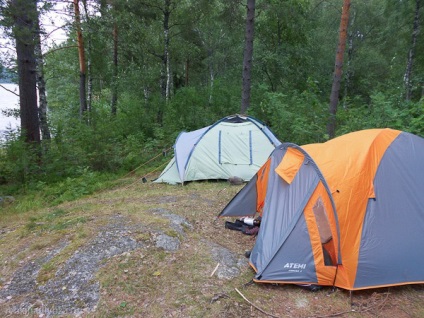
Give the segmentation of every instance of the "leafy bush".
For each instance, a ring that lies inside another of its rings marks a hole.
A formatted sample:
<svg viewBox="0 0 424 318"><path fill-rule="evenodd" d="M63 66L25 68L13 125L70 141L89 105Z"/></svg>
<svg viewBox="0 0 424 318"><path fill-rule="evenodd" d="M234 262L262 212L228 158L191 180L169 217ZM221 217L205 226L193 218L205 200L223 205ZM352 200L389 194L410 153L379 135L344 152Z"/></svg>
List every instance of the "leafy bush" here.
<svg viewBox="0 0 424 318"><path fill-rule="evenodd" d="M327 105L319 100L318 96L312 91L307 91L300 93L288 94L269 92L264 94L261 102L259 106L253 105L251 114L256 117L266 122L281 141L293 142L299 144L305 144L313 142L318 142L326 140L326 117Z"/></svg>
<svg viewBox="0 0 424 318"><path fill-rule="evenodd" d="M387 95L381 92L377 92L371 95L371 100L369 104L358 103L352 102L347 108L339 110L337 115L339 126L338 131L338 135L358 130L376 128L391 128L410 132L422 136L424 135L424 126L423 122L424 116L424 101L412 102L405 101L391 95Z"/></svg>

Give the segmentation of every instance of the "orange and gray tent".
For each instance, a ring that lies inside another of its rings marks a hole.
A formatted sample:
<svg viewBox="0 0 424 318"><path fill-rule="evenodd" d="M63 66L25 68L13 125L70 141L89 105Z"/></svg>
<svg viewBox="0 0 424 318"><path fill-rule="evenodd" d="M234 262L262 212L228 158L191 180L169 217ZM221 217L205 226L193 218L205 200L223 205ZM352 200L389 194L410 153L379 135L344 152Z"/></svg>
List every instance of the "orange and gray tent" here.
<svg viewBox="0 0 424 318"><path fill-rule="evenodd" d="M349 290L355 290L409 284L424 283L424 182L424 139L410 133L389 129L369 129L344 135L324 143L301 146L285 142L275 149L267 161L257 173L221 212L220 216L243 216L261 214L262 220L259 233L249 261L256 273L254 280L260 282L303 284L313 284L338 287Z"/></svg>

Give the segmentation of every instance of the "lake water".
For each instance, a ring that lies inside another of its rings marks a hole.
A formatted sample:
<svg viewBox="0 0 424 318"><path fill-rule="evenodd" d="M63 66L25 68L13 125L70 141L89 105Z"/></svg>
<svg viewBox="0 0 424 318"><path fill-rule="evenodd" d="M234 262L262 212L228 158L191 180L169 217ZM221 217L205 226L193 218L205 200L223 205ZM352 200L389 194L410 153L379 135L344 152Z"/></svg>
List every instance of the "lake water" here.
<svg viewBox="0 0 424 318"><path fill-rule="evenodd" d="M3 88L4 87L11 91L15 92L17 95L19 92L18 85L14 84L1 84L0 88L0 134L2 134L7 128L11 128L15 129L20 126L20 118L16 119L13 117L6 117L1 111L2 110L14 108L19 110L19 97Z"/></svg>

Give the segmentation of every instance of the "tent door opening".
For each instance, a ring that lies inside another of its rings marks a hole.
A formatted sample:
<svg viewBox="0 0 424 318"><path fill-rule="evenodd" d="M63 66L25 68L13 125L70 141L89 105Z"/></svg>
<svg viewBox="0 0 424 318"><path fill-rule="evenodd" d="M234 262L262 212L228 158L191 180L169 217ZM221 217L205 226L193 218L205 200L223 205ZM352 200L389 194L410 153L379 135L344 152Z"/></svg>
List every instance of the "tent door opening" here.
<svg viewBox="0 0 424 318"><path fill-rule="evenodd" d="M331 229L326 210L321 197L319 197L312 209L314 214L320 237L324 259L324 265L329 266L333 266L336 264L335 257L335 250L332 236Z"/></svg>

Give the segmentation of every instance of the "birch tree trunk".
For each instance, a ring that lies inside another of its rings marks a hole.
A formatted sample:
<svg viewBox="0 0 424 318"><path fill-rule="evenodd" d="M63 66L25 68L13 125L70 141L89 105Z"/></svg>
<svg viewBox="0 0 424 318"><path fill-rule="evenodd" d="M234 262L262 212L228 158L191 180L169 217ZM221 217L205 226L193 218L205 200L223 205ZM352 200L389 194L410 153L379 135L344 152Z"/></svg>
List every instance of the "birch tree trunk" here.
<svg viewBox="0 0 424 318"><path fill-rule="evenodd" d="M35 51L37 72L36 81L38 88L38 100L39 104L38 109L39 120L41 131L41 135L43 140L50 140L51 136L48 124L47 115L48 109L48 105L46 93L46 85L44 75L44 62L41 45L41 30L40 25L39 16L37 13L36 20L36 26L35 24L37 34L35 40Z"/></svg>
<svg viewBox="0 0 424 318"><path fill-rule="evenodd" d="M208 106L212 105L213 99L213 90L214 86L215 74L214 67L212 59L214 51L213 50L207 40L208 36L204 34L203 33L200 29L196 28L196 33L199 34L199 37L204 48L207 53L207 64L209 75L208 74L209 80L209 87Z"/></svg>
<svg viewBox="0 0 424 318"><path fill-rule="evenodd" d="M163 25L164 43L163 54L159 56L162 60L162 64L160 78L160 83L161 95L165 102L166 105L169 101L172 82L171 79L172 79L170 61L169 44L170 46L170 28L169 24L172 10L171 7L172 0L164 0L164 7L157 7L162 11L163 17ZM157 116L157 121L161 126L163 119L163 106L161 106L158 111Z"/></svg>
<svg viewBox="0 0 424 318"><path fill-rule="evenodd" d="M413 85L412 80L412 71L415 55L415 51L418 33L419 33L419 13L421 5L421 0L416 0L415 13L413 25L412 37L411 46L408 53L407 64L406 71L404 76L405 94L405 99L410 100L411 98Z"/></svg>
<svg viewBox="0 0 424 318"><path fill-rule="evenodd" d="M83 2L84 12L87 20L87 24L89 29L87 40L88 44L87 57L87 111L90 117L92 105L93 86L92 65L92 47L90 18L87 6L87 0L83 0ZM90 118L87 118L87 121L90 122Z"/></svg>
<svg viewBox="0 0 424 318"><path fill-rule="evenodd" d="M350 0L344 0L343 4L342 13L339 31L339 38L335 62L335 68L334 73L331 93L330 98L329 113L329 120L327 126L327 132L330 139L335 137L337 107L339 99L340 84L342 75L343 63L343 59L346 45L347 31L349 19Z"/></svg>
<svg viewBox="0 0 424 318"><path fill-rule="evenodd" d="M111 111L112 115L116 115L117 111L118 91L118 84L117 86L118 80L118 27L116 21L114 21L113 28L113 71L111 99Z"/></svg>
<svg viewBox="0 0 424 318"><path fill-rule="evenodd" d="M240 113L245 115L250 105L251 79L251 72L253 53L254 26L255 8L255 0L248 0L247 3L246 30L245 28L245 45L243 62L242 81L242 93L241 108Z"/></svg>
<svg viewBox="0 0 424 318"><path fill-rule="evenodd" d="M171 4L171 0L165 0L165 6L163 10L163 21L164 43L163 66L162 92L166 102L168 102L170 93L171 77L170 63L169 44L170 44L169 25L170 16L171 12L170 8Z"/></svg>

